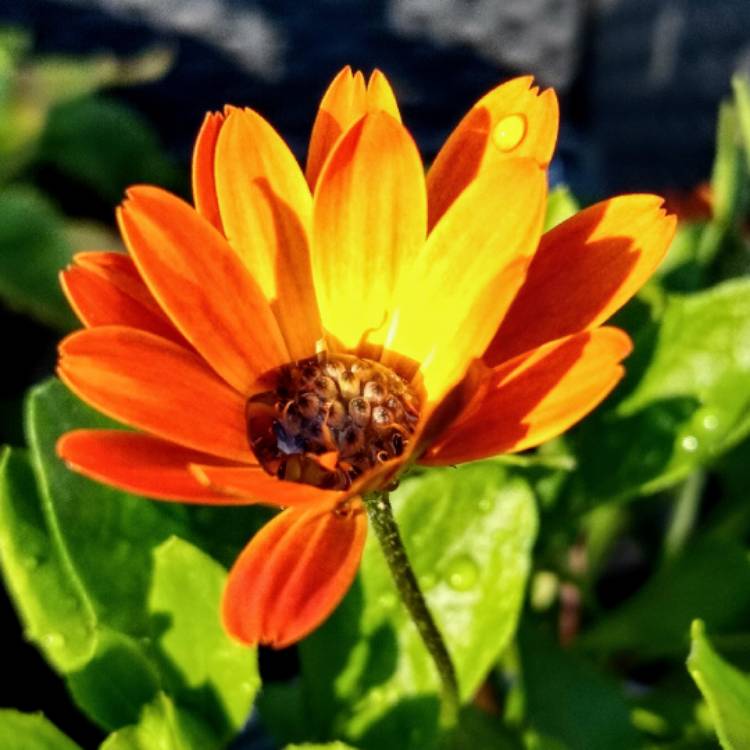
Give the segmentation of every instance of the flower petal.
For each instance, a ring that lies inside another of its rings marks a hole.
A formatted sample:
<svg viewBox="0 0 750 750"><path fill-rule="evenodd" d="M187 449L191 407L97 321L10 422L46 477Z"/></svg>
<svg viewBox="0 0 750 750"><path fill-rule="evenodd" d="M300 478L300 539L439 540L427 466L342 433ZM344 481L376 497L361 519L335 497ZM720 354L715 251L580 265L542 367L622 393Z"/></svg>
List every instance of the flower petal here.
<svg viewBox="0 0 750 750"><path fill-rule="evenodd" d="M325 501L333 502L343 497L343 493L320 489L311 485L277 479L258 467L239 467L204 465L200 461L191 467L194 476L205 486L215 491L239 498L244 498L247 503L259 503L282 507L308 506Z"/></svg>
<svg viewBox="0 0 750 750"><path fill-rule="evenodd" d="M503 160L492 173L484 172L458 198L431 233L426 246L417 259L411 272L403 275L397 291L393 330L386 342L386 348L421 363L424 386L431 402L437 400L462 377L472 360L482 355L523 280L528 262L537 245L542 226L546 189L546 174L531 159Z"/></svg>
<svg viewBox="0 0 750 750"><path fill-rule="evenodd" d="M422 166L416 147L406 130L388 114L378 112L367 115L350 129L337 144L321 175L315 195L312 228L312 255L314 280L324 327L347 348L354 349L369 331L371 340L384 335L386 319L392 305L392 294L400 267L410 263L424 243L426 212Z"/></svg>
<svg viewBox="0 0 750 750"><path fill-rule="evenodd" d="M233 109L229 113L219 135L216 150L216 189L225 235L272 305L291 358L297 359L311 356L315 351L315 343L322 334L311 274L307 235L312 205L310 190L294 156L274 129L258 114L250 110Z"/></svg>
<svg viewBox="0 0 750 750"><path fill-rule="evenodd" d="M430 168L427 178L430 227L434 226L457 197L481 171L495 169L499 161L509 158L524 157L532 158L545 168L551 159L557 137L559 112L557 98L552 88L540 93L538 87L532 86L533 78L528 76L511 80L491 91L476 103L451 134Z"/></svg>
<svg viewBox="0 0 750 750"><path fill-rule="evenodd" d="M502 323L484 358L492 366L549 341L601 324L615 312L643 285L665 255L674 233L675 218L664 213L661 197L647 195L629 195L611 199L587 208L543 235L539 248L529 268L527 278Z"/></svg>
<svg viewBox="0 0 750 750"><path fill-rule="evenodd" d="M326 618L338 604L352 583L359 564L366 535L366 516L359 500L354 499L346 513L324 505L309 509L291 508L278 515L257 534L244 549L230 572L223 600L223 616L225 627L232 636L249 645L262 643L281 648L303 638Z"/></svg>
<svg viewBox="0 0 750 750"><path fill-rule="evenodd" d="M229 505L245 504L249 501L209 489L195 478L189 470L189 464L195 462L207 463L213 460L209 455L180 447L172 443L147 435L119 430L77 430L63 435L57 443L57 454L74 470L90 478L127 491L158 499L191 503Z"/></svg>
<svg viewBox="0 0 750 750"><path fill-rule="evenodd" d="M378 70L374 70L366 87L362 72L353 73L350 67L346 65L333 80L323 97L312 130L306 169L307 181L314 190L324 164L339 137L368 112L384 111L400 122L400 115L395 97L387 78Z"/></svg>
<svg viewBox="0 0 750 750"><path fill-rule="evenodd" d="M60 273L61 284L69 302L79 318L88 327L107 325L123 325L151 332L186 346L190 346L162 311L141 279L131 259L122 253L110 252L89 252L74 255L74 264Z"/></svg>
<svg viewBox="0 0 750 750"><path fill-rule="evenodd" d="M154 334L118 326L106 326L76 332L61 341L58 374L70 389L91 406L115 419L173 442L213 455L244 462L251 456L245 425L245 398L222 382L196 354Z"/></svg>
<svg viewBox="0 0 750 750"><path fill-rule="evenodd" d="M275 318L262 292L223 237L191 207L176 197L158 188L143 186L129 189L128 198L118 211L118 218L123 236L143 279L161 306L188 340L223 378L237 389L246 392L258 375L288 361L289 357Z"/></svg>
<svg viewBox="0 0 750 750"><path fill-rule="evenodd" d="M388 114L399 122L401 122L401 117L396 98L390 83L385 75L380 70L374 69L370 77L367 86L367 112L373 112L382 111Z"/></svg>
<svg viewBox="0 0 750 750"><path fill-rule="evenodd" d="M214 172L214 163L217 139L225 118L223 114L208 112L205 117L195 143L192 161L192 187L195 206L198 212L222 233L223 229L216 192Z"/></svg>
<svg viewBox="0 0 750 750"><path fill-rule="evenodd" d="M554 341L488 371L474 398L464 411L419 462L431 465L444 465L479 459L502 453L515 452L536 446L562 433L596 407L614 387L623 375L624 369L618 363L631 351L631 341L625 333L615 328L599 328Z"/></svg>

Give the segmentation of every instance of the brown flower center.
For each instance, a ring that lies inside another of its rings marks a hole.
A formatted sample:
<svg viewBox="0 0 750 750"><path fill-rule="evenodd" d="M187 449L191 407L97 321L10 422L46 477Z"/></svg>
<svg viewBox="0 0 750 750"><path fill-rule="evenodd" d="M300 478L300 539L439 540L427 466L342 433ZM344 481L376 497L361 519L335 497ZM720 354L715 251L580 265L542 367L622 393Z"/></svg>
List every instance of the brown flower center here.
<svg viewBox="0 0 750 750"><path fill-rule="evenodd" d="M270 389L250 397L247 403L246 413L250 444L260 464L268 473L283 479L333 489L347 489L355 479L378 464L401 456L414 433L419 416L420 400L414 389L400 376L380 363L344 354L326 354L285 365L263 377Z"/></svg>

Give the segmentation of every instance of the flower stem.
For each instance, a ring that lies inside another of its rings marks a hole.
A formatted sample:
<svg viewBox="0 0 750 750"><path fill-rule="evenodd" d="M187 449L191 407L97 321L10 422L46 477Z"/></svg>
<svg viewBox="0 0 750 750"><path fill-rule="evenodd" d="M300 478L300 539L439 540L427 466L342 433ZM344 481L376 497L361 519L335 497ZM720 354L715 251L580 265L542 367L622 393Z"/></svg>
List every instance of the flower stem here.
<svg viewBox="0 0 750 750"><path fill-rule="evenodd" d="M369 517L385 557L401 598L418 630L424 644L433 660L441 681L442 688L441 695L442 701L440 719L441 726L447 730L454 728L458 720L459 704L458 686L454 667L441 634L428 608L406 553L392 510L388 494L384 492L377 492L365 496L365 502Z"/></svg>

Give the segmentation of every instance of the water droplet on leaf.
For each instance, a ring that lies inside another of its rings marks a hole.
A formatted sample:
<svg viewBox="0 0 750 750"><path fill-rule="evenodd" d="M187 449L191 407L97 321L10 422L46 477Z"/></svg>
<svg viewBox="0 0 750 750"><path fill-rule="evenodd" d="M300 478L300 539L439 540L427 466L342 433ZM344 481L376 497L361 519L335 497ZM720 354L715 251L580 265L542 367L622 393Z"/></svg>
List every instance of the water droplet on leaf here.
<svg viewBox="0 0 750 750"><path fill-rule="evenodd" d="M479 575L479 568L476 562L468 555L459 555L448 564L445 577L450 587L457 591L468 591L476 585Z"/></svg>
<svg viewBox="0 0 750 750"><path fill-rule="evenodd" d="M682 438L680 445L682 450L689 453L693 453L697 451L699 447L699 442L698 438L694 435L687 435Z"/></svg>

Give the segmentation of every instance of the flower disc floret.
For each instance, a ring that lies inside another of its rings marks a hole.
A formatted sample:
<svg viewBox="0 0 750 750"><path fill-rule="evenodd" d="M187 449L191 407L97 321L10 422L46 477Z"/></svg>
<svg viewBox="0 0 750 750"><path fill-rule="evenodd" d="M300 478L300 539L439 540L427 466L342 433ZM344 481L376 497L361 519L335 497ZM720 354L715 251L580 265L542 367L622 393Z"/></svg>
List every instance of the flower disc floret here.
<svg viewBox="0 0 750 750"><path fill-rule="evenodd" d="M328 489L348 489L353 481L378 465L401 456L412 438L419 418L421 399L416 389L394 371L378 362L346 354L324 354L282 366L262 377L264 390L248 398L246 413L250 445L261 466L270 474L285 480L304 483Z"/></svg>

